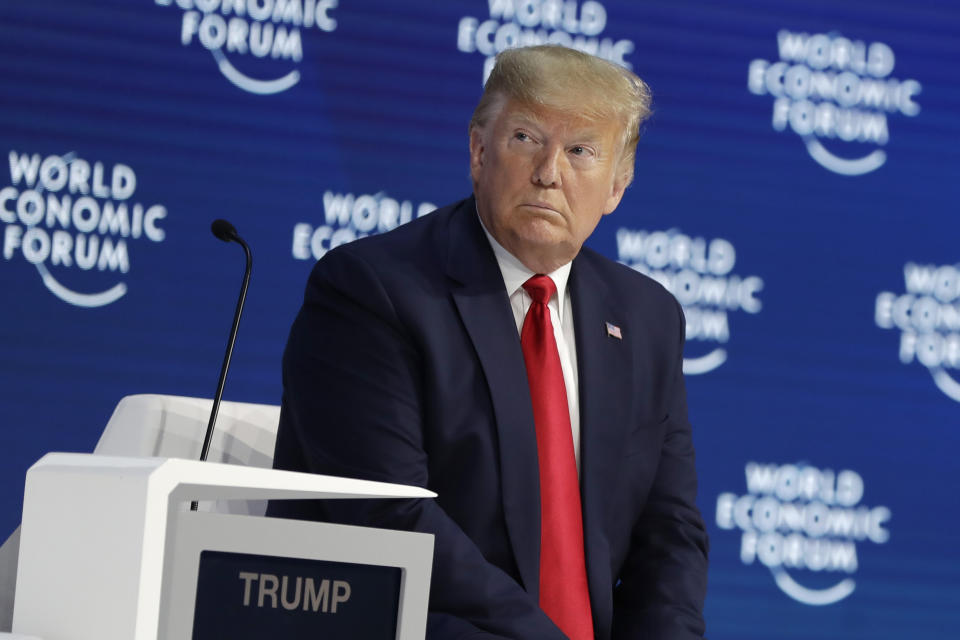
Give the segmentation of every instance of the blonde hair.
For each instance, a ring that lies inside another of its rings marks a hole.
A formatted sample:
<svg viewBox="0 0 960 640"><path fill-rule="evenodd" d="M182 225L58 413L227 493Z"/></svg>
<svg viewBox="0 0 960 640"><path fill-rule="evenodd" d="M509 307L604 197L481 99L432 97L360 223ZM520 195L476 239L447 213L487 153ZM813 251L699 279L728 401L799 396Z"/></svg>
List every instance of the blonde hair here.
<svg viewBox="0 0 960 640"><path fill-rule="evenodd" d="M602 59L570 48L554 45L542 45L531 47L509 49L500 53L486 83L484 91L470 121L470 130L484 127L507 99L569 112L591 120L619 120L623 125L623 153L620 163L628 173L628 182L632 180L635 151L639 138L639 127L651 114L652 97L649 87L635 74L620 66Z"/></svg>

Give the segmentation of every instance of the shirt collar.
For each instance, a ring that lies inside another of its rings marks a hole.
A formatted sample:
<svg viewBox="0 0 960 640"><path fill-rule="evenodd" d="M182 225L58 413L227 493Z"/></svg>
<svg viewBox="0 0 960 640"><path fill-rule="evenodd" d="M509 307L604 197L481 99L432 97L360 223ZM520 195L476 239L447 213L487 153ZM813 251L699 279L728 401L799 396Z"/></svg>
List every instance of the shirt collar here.
<svg viewBox="0 0 960 640"><path fill-rule="evenodd" d="M478 214L481 226L493 250L504 281L508 296L512 297L525 282L536 274L527 267L499 243L486 228ZM573 262L568 262L554 271L546 275L551 278L557 289L558 315L562 315L566 287L571 268Z"/></svg>

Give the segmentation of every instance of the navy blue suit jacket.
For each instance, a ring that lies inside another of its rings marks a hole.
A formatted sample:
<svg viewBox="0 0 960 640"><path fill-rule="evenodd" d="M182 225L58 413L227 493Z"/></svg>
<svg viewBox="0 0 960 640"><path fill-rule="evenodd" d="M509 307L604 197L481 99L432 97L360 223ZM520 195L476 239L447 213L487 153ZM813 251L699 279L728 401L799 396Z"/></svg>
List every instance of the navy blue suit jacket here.
<svg viewBox="0 0 960 640"><path fill-rule="evenodd" d="M438 493L437 500L289 502L272 503L269 514L428 532L436 534L428 638L484 638L561 639L565 637L538 607L539 493L535 431L520 341L499 268L470 198L389 232L333 249L318 262L311 275L302 308L292 328L283 363L284 392L275 467L424 486ZM569 283L574 313L581 416L581 484L587 569L596 638L699 638L703 632L702 607L706 582L707 535L695 505L696 479L682 374L683 318L677 302L656 282L584 248L573 262ZM622 340L608 335L606 322L621 327Z"/></svg>

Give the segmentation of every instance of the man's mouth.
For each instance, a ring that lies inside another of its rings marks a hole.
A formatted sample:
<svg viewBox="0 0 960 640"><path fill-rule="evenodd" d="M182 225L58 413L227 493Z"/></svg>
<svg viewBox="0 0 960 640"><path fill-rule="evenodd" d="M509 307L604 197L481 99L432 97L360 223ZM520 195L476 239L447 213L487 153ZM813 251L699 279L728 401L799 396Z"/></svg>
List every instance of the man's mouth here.
<svg viewBox="0 0 960 640"><path fill-rule="evenodd" d="M527 202L522 205L530 208L552 213L560 215L560 211L554 206L548 203L544 202L536 201Z"/></svg>

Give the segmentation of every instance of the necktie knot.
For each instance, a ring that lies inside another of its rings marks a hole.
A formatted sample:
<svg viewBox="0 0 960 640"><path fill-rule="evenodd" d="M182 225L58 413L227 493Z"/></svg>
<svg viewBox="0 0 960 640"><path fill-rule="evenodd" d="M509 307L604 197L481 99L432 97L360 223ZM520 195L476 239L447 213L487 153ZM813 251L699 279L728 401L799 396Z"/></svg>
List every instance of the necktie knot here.
<svg viewBox="0 0 960 640"><path fill-rule="evenodd" d="M523 285L523 287L531 297L533 301L538 303L547 304L552 296L556 291L556 287L552 279L545 275L538 274L527 280Z"/></svg>

